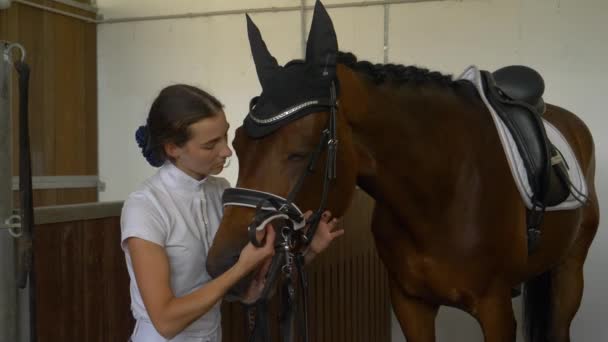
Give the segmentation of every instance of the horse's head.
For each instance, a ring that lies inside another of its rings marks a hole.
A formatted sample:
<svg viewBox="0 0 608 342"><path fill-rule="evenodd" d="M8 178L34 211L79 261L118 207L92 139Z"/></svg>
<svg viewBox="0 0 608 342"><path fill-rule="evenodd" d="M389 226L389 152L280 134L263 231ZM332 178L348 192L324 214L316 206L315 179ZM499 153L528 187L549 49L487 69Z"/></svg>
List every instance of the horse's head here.
<svg viewBox="0 0 608 342"><path fill-rule="evenodd" d="M256 25L247 17L249 38L259 80L263 88L262 94L251 101L250 111L242 126L237 129L233 143L240 165L236 188L244 188L275 195L294 202L302 211L328 208L334 216L341 216L349 204L355 187L356 175L355 156L351 132L341 109L337 107L340 88L336 72L337 40L331 20L322 5L318 1L315 8L312 26L307 44L306 60L290 62L284 66L279 66L276 59L269 53ZM255 208L229 205L226 193L224 197L225 206L223 219L208 255L207 268L212 277L220 275L237 261L241 250L249 240L248 228L256 212ZM251 278L242 280L231 292L237 299L241 298ZM253 207L265 196L259 193L257 198L248 201ZM337 151L332 159L332 149L336 145ZM332 169L338 171L331 177ZM312 166L314 171L306 172ZM246 196L240 196L247 203ZM325 193L324 186L328 187Z"/></svg>

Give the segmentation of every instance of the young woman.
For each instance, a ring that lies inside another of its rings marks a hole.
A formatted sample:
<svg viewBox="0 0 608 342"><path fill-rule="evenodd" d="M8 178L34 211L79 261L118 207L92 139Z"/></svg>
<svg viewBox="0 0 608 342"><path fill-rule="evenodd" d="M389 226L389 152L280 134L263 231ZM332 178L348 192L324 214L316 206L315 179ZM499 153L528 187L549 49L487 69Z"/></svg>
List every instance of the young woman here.
<svg viewBox="0 0 608 342"><path fill-rule="evenodd" d="M121 243L131 281L131 307L136 323L131 339L134 342L151 342L164 341L189 342L194 341L221 342L220 311L221 299L229 289L266 259L274 254L274 229L267 225L267 243L258 249L249 243L244 247L236 264L222 275L212 280L205 270L206 256L222 217L221 194L229 185L225 179L217 177L232 154L227 141L228 124L221 103L214 97L202 90L188 85L174 85L163 89L152 105L145 126L140 126L136 133L137 142L148 162L160 170L144 182L139 189L129 195L122 210L121 223L122 234ZM333 239L343 234L343 230L336 230L337 220L326 211L311 244L308 259L328 247ZM259 284L247 294L253 298L258 296L264 284Z"/></svg>

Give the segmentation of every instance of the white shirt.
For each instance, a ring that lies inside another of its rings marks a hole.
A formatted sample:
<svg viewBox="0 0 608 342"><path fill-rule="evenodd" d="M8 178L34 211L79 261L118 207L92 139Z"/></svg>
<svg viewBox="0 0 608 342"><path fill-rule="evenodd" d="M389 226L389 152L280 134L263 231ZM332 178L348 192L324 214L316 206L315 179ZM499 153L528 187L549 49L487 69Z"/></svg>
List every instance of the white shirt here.
<svg viewBox="0 0 608 342"><path fill-rule="evenodd" d="M170 268L170 284L175 296L180 297L193 292L211 279L206 270L206 260L209 247L218 229L222 215L221 194L230 185L225 179L209 176L200 181L189 176L168 161L159 169L157 173L145 181L138 190L130 194L123 206L121 218L121 245L126 257L126 263L130 277L131 309L136 321L151 322L142 300L133 271L132 263L125 240L131 237L137 237L163 246L167 254ZM206 314L195 321L177 336L204 337L213 335L220 327L220 302Z"/></svg>

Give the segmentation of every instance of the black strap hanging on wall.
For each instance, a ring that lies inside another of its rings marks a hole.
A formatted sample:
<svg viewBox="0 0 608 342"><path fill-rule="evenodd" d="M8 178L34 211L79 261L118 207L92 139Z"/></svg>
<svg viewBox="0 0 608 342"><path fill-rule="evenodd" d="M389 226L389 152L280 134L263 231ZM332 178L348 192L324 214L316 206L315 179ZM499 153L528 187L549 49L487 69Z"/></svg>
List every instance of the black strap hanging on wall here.
<svg viewBox="0 0 608 342"><path fill-rule="evenodd" d="M36 327L36 302L35 291L36 285L34 267L34 255L33 251L34 235L34 223L33 200L32 180L28 114L29 90L29 83L30 67L23 61L14 63L19 79L19 185L21 226L22 235L19 239L17 245L19 265L18 264L17 285L23 290L27 285L29 280L30 341L33 342L37 341Z"/></svg>

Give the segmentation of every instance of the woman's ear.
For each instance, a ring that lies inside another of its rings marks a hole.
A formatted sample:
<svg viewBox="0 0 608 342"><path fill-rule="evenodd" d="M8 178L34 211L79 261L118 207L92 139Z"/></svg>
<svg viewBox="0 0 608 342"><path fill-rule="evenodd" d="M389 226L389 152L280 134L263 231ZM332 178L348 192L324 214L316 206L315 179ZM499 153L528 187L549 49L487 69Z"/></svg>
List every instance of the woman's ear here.
<svg viewBox="0 0 608 342"><path fill-rule="evenodd" d="M175 144L173 143L168 143L164 145L164 150L166 155L171 159L176 160L181 155L182 151L182 149Z"/></svg>

